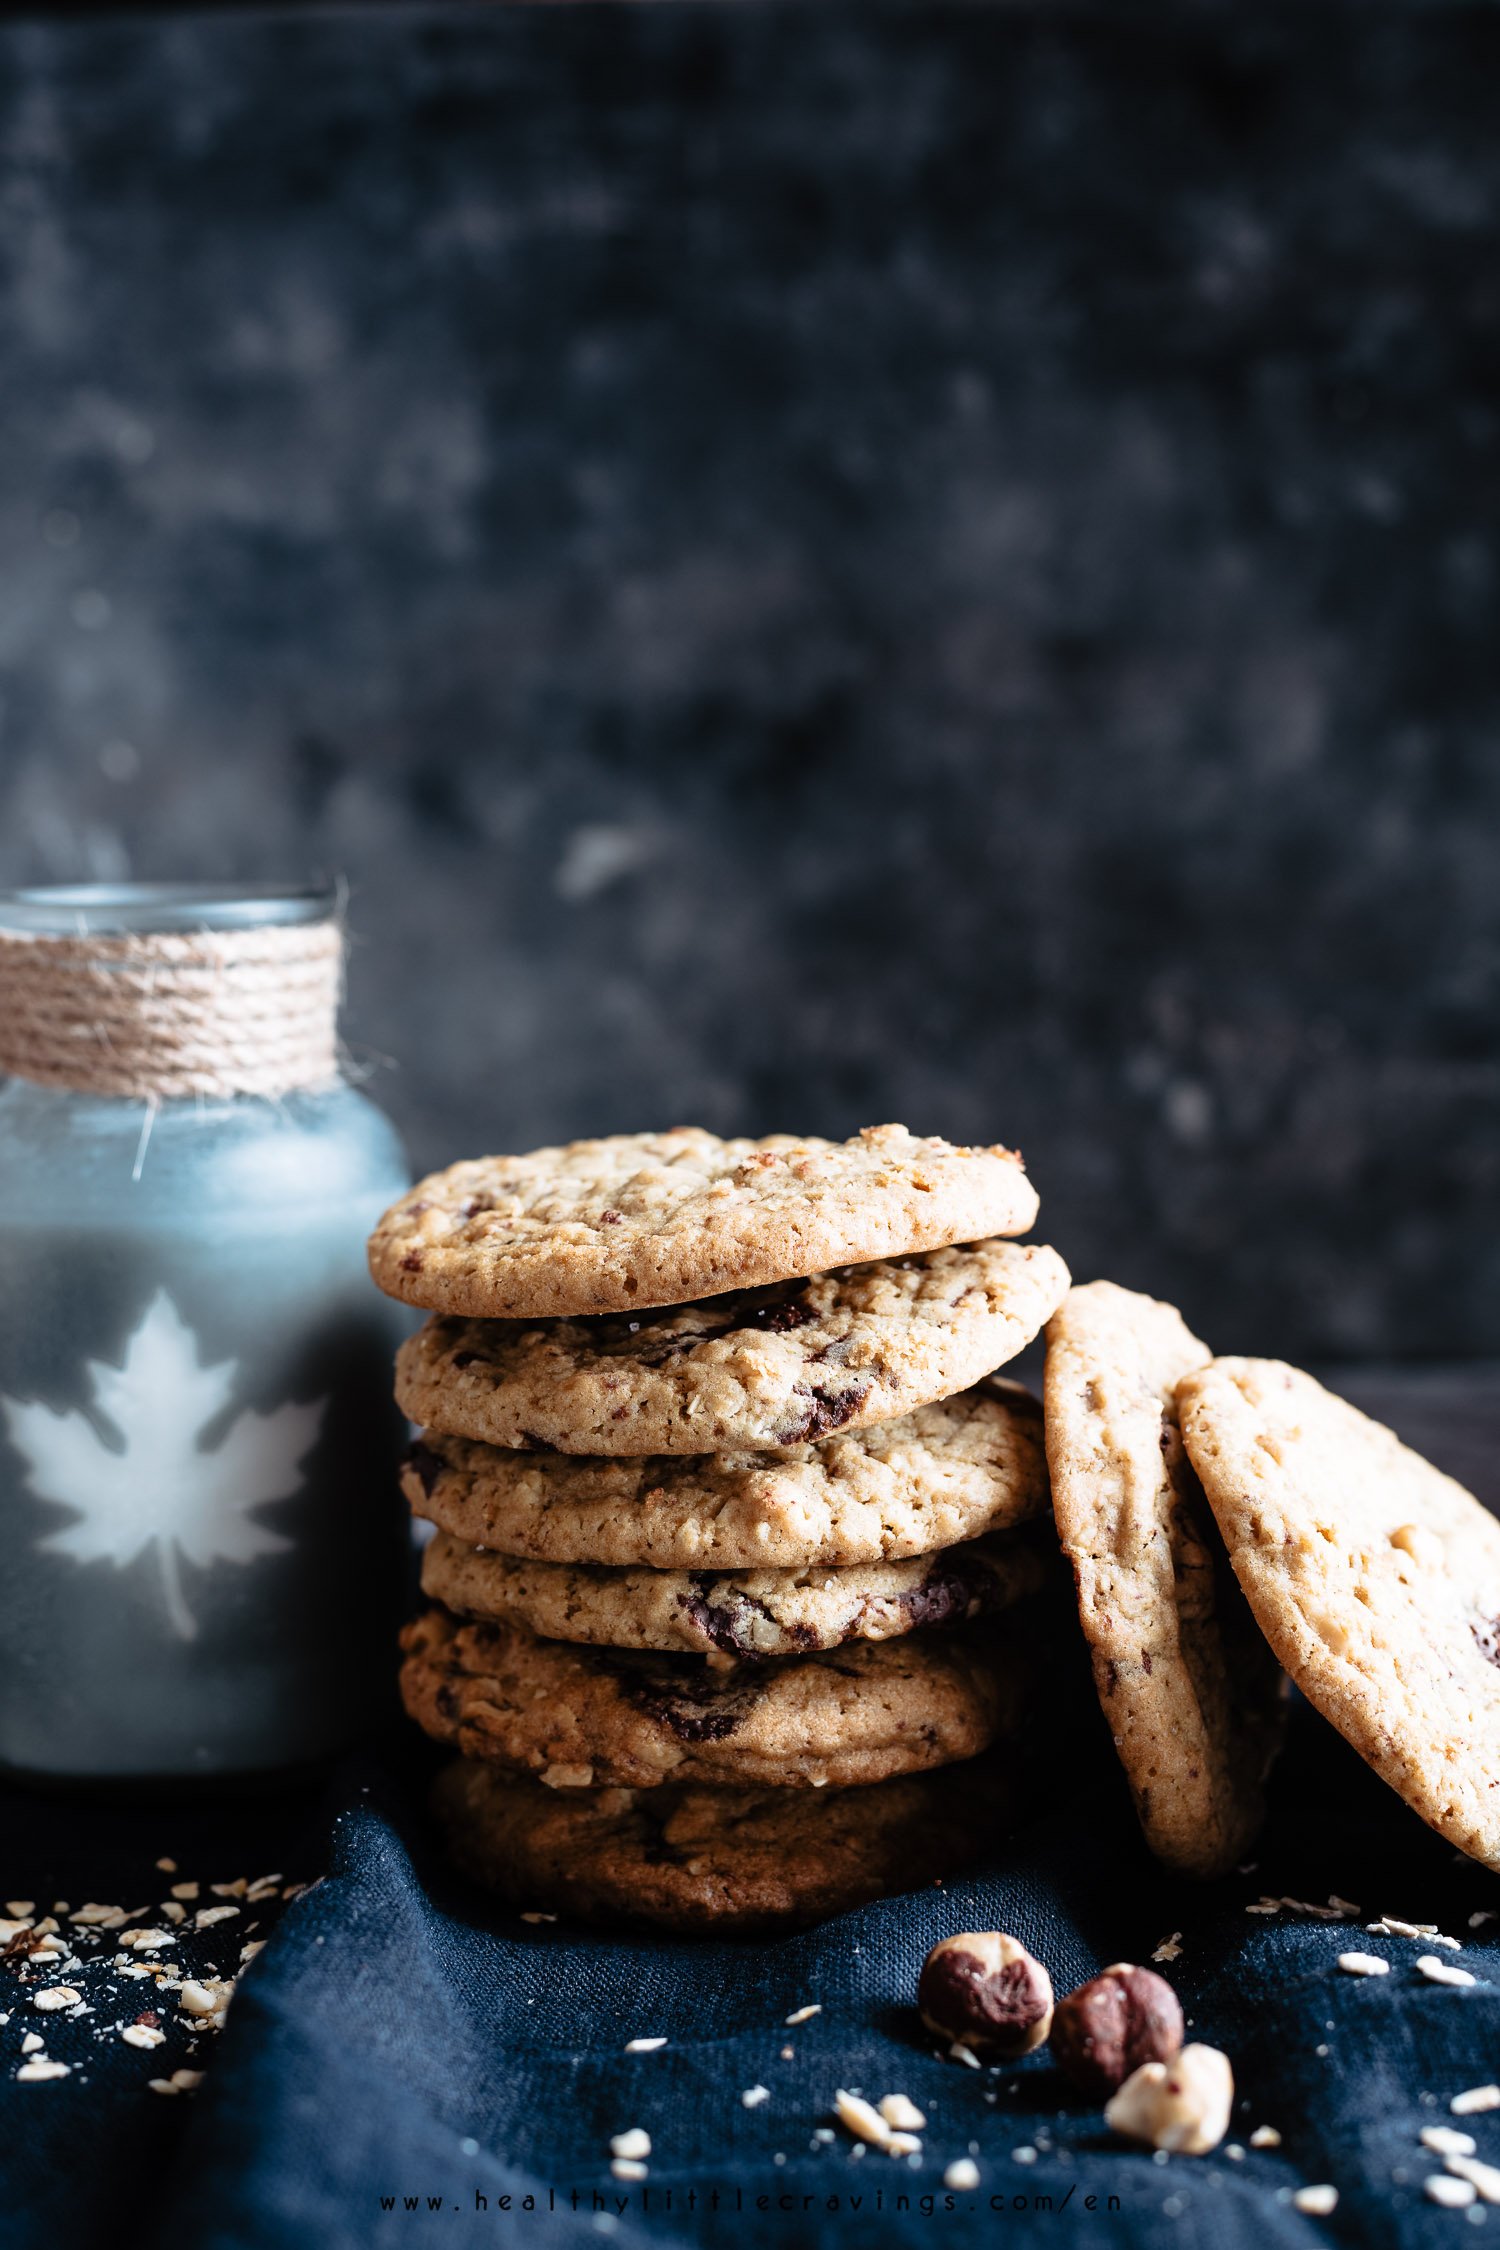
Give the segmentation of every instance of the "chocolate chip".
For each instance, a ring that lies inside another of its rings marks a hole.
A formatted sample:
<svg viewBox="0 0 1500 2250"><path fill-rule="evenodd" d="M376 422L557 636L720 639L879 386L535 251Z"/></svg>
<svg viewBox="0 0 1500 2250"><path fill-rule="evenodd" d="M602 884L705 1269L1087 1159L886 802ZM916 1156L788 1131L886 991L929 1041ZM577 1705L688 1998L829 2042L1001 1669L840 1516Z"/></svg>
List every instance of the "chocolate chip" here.
<svg viewBox="0 0 1500 2250"><path fill-rule="evenodd" d="M814 1442L845 1425L860 1410L872 1387L867 1380L838 1392L829 1386L812 1385L807 1394L811 1402L800 1422L778 1434L777 1443L782 1446Z"/></svg>
<svg viewBox="0 0 1500 2250"><path fill-rule="evenodd" d="M921 1584L904 1592L900 1597L900 1605L915 1628L966 1619L985 1607L984 1594L986 1586L993 1587L993 1582L984 1570L971 1568L955 1558L936 1566Z"/></svg>
<svg viewBox="0 0 1500 2250"><path fill-rule="evenodd" d="M768 1333L784 1333L791 1332L814 1321L817 1317L815 1310L804 1303L789 1301L756 1308L739 1325L754 1326Z"/></svg>
<svg viewBox="0 0 1500 2250"><path fill-rule="evenodd" d="M795 1649L815 1649L819 1639L813 1628L799 1623L788 1627L777 1626L765 1604L735 1588L722 1588L717 1600L707 1598L717 1582L711 1574L698 1574L693 1581L693 1593L683 1598L682 1607L691 1624L720 1652L754 1660L765 1656L764 1635L757 1645L754 1621L770 1625L782 1644Z"/></svg>
<svg viewBox="0 0 1500 2250"><path fill-rule="evenodd" d="M446 1468L446 1464L439 1455L422 1440L416 1440L408 1448L405 1455L405 1464L416 1476L425 1495L430 1497Z"/></svg>
<svg viewBox="0 0 1500 2250"><path fill-rule="evenodd" d="M404 1254L400 1262L402 1270L413 1272L421 1272L423 1265L423 1258L421 1253L415 1250L411 1250Z"/></svg>
<svg viewBox="0 0 1500 2250"><path fill-rule="evenodd" d="M616 1651L613 1659L622 1690L640 1710L685 1743L722 1740L737 1732L762 1692L752 1672L725 1677L708 1670L702 1659Z"/></svg>
<svg viewBox="0 0 1500 2250"><path fill-rule="evenodd" d="M1481 1656L1492 1665L1500 1666L1500 1618L1471 1620L1471 1631L1477 1648Z"/></svg>

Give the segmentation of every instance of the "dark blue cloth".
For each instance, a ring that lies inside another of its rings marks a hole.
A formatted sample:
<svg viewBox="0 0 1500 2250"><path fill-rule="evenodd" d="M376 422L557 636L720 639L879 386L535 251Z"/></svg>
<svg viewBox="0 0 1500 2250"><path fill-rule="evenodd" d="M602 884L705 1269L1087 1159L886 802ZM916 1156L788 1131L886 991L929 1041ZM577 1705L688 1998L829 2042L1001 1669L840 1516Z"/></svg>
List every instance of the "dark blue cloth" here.
<svg viewBox="0 0 1500 2250"><path fill-rule="evenodd" d="M1500 1953L1467 1919L1500 1900L1500 1885L1431 1837L1305 1707L1298 1709L1258 1864L1207 1889L1168 1883L1144 1856L1117 1780L1087 1752L988 1872L773 1943L617 1942L493 1912L436 1862L422 1807L431 1762L403 1739L387 1759L339 1775L327 1876L292 1904L244 1981L200 2093L174 2102L144 2090L176 2049L149 2056L49 2017L49 2051L83 2058L69 2081L6 2088L7 2244L22 2250L139 2240L170 2250L350 2250L429 2242L845 2244L988 2240L1206 2246L1466 2240L1471 2222L1424 2201L1421 2180L1440 2165L1416 2141L1459 2089L1494 2078L1500 2061L1500 1981L1461 1991L1425 1983L1412 1966L1423 1945L1293 1916L1245 1913L1262 1892L1321 1902L1333 1894L1459 1935L1466 1966L1500 1980ZM1015 1931L1047 1962L1061 1991L1114 1958L1146 1959L1175 1930L1181 1956L1165 1964L1197 2036L1226 2048L1236 2068L1235 2156L1156 2161L1118 2146L1041 2055L992 2074L937 2057L911 2007L923 1952L944 1932L993 1926ZM168 1878L142 1875L160 1850L254 1876L272 1845L289 1860L314 1848L325 1815L311 1797L217 1813L64 1814L12 1797L6 1834L19 1845L61 1818L76 1827L57 1866L144 1897ZM920 2168L814 2138L838 2087L909 2094L928 2117ZM654 2144L645 2189L610 2178L609 2136L642 2125ZM1339 1974L1335 1956L1348 1945L1389 1956L1392 1974L1376 1981ZM1341 2192L1331 2221L1297 2213L1290 2191L1326 2180ZM948 2197L941 2172L976 2143L981 2188ZM1468 2121L1483 2155L1500 2160L1500 2112ZM659 2033L670 2043L655 2054L625 2056L627 2039ZM1261 2123L1280 2128L1280 2149L1245 2146ZM790 2030L784 2017L813 2000L823 2013ZM771 2098L747 2109L742 2092L760 2084ZM1 2036L14 2049L22 2004Z"/></svg>
<svg viewBox="0 0 1500 2250"><path fill-rule="evenodd" d="M1469 2217L1427 2203L1421 2182L1440 2165L1417 2141L1458 2090L1500 2078L1500 1925L1469 1918L1500 1908L1500 1883L1434 1838L1306 1706L1297 1706L1255 1865L1210 1887L1170 1883L1145 1855L1094 1706L1086 1694L1076 1722L1053 1710L1044 1796L984 1873L769 1944L604 1940L496 1912L442 1868L423 1809L438 1756L405 1724L323 1786L216 1805L118 1805L0 1791L0 1897L141 1904L166 1897L161 1855L202 1883L274 1872L318 1884L285 1907L259 1904L172 1947L186 1968L234 1968L245 1935L270 1939L247 1973L196 2096L158 2097L146 2082L188 2060L181 2025L151 2054L121 2042L106 2005L92 2019L37 2015L13 1966L0 1974L0 2246L13 2250L362 2250L428 2243L855 2245L1021 2240L1153 2250L1268 2250L1315 2243L1449 2245L1500 2230L1500 2210ZM1115 2144L1040 2053L1012 2070L979 2074L936 2056L911 2006L921 1957L940 1934L996 1926L1016 1932L1047 1962L1059 1992L1113 1959L1145 1960L1175 1931L1181 1954L1163 1964L1198 2037L1229 2052L1239 2087L1230 2152L1160 2163ZM1342 1375L1339 1385L1493 1502L1497 1389L1477 1372ZM909 2094L928 2116L921 2169L814 2140L838 2087ZM1424 1983L1413 1966L1423 1944L1368 1935L1361 1924L1387 1913L1461 1938L1472 1990ZM652 2135L648 2193L609 2177L609 2136L635 2125ZM1352 1925L1246 1913L1263 1894L1322 1903L1335 1893L1365 1910ZM54 2083L17 2084L20 2038L33 2022L74 2074ZM941 2172L973 2142L982 2186L947 2205ZM1328 2181L1341 2196L1329 2220L1296 2212L1292 2191ZM1346 1947L1388 1956L1389 1976L1356 1980L1334 1966ZM1483 2158L1500 2164L1500 2110L1465 2120ZM662 2051L626 2057L627 2039L662 2034ZM1250 2150L1250 2130L1275 2125L1281 2147ZM792 2030L784 2017L813 2000L824 2012ZM1064 1677L1079 1645L1066 1631L1056 1653ZM760 2084L771 2098L747 2110L741 2093ZM79 1973L91 1999L101 1970Z"/></svg>

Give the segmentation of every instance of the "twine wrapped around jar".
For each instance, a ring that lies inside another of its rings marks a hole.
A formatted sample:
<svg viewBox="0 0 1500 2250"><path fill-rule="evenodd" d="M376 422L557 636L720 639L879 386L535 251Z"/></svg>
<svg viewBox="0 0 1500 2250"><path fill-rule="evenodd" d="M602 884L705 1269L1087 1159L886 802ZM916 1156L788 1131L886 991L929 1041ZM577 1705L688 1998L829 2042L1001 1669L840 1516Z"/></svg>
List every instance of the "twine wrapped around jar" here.
<svg viewBox="0 0 1500 2250"><path fill-rule="evenodd" d="M190 1097L277 1096L331 1085L339 1078L336 1027L345 941L336 919L233 928L68 935L0 929L0 1073L61 1090L158 1101Z"/></svg>

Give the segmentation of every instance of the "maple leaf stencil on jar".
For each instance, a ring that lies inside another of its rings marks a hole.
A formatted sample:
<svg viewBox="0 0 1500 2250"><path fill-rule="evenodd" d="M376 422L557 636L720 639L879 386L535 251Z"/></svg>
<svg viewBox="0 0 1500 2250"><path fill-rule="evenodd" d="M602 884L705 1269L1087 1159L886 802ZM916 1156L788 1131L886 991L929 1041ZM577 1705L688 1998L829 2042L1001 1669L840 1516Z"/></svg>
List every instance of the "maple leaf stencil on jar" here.
<svg viewBox="0 0 1500 2250"><path fill-rule="evenodd" d="M410 1321L370 1287L365 1238L411 1176L395 1129L343 1070L336 1025L344 955L341 896L329 885L267 889L126 883L0 893L0 1541L0 1774L110 1787L311 1771L361 1735L389 1693L390 1651L403 1606L409 1535L395 1475L403 1428L391 1396L390 1361Z"/></svg>
<svg viewBox="0 0 1500 2250"><path fill-rule="evenodd" d="M39 1539L40 1548L125 1569L154 1549L167 1613L175 1634L190 1640L199 1630L182 1582L181 1558L200 1570L224 1562L243 1565L292 1545L286 1534L255 1519L253 1509L294 1496L301 1482L300 1464L316 1442L325 1403L287 1404L266 1415L232 1405L236 1362L201 1365L193 1332L165 1291L157 1291L126 1341L120 1366L87 1362L94 1390L91 1411L62 1410L0 1398L8 1437L26 1461L33 1495L71 1510L78 1520Z"/></svg>

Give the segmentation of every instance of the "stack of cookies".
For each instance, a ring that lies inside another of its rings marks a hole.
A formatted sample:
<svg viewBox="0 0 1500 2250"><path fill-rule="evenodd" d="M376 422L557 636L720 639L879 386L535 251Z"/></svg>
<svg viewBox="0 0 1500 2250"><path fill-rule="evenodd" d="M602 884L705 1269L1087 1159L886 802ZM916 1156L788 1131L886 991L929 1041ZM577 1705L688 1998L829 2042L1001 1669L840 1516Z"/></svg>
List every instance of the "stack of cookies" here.
<svg viewBox="0 0 1500 2250"><path fill-rule="evenodd" d="M399 1355L396 1397L422 1432L404 1472L411 1507L436 1527L424 1552L423 1588L433 1605L404 1633L403 1700L426 1731L461 1754L439 1783L439 1810L458 1863L519 1906L674 1929L783 1927L930 1880L977 1851L1004 1811L1013 1759L987 1756L1016 1731L1029 1669L1013 1608L1045 1581L1047 1478L1039 1407L994 1372L1037 1335L1067 1293L1068 1272L1054 1251L1009 1240L1032 1225L1038 1199L1011 1151L960 1148L887 1125L841 1145L789 1137L725 1141L698 1130L628 1136L459 1165L419 1183L371 1237L371 1272L387 1293L434 1315Z"/></svg>

